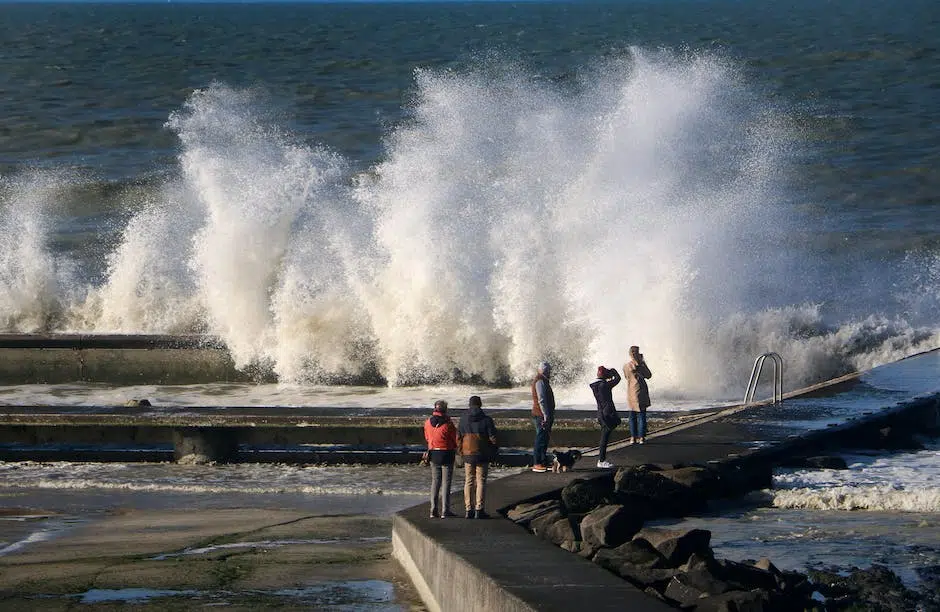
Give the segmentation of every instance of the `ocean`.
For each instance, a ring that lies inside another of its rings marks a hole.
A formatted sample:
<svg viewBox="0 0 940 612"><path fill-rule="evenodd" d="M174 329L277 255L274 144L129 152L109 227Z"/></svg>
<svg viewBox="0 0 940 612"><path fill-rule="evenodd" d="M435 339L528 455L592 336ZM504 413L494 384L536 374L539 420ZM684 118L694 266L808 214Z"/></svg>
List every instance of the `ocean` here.
<svg viewBox="0 0 940 612"><path fill-rule="evenodd" d="M940 346L940 141L935 134L940 112L940 8L932 1L629 0L621 2L186 4L2 3L0 13L0 333L198 333L222 339L239 367L263 368L277 375L277 385L115 389L104 385L1 388L3 402L92 403L146 395L164 404L425 405L441 394L460 402L472 392L491 393L487 406L521 405L536 362L552 361L563 406L591 409L587 383L598 363L620 368L630 345L640 345L651 366L654 409L676 410L740 400L755 356L774 350L784 359L786 391ZM843 520L884 527L913 513L934 533L925 565L937 564L938 480L908 480L910 471L886 469L877 483L842 482L838 487L898 487L926 493L917 509L820 502L829 484L807 478L807 507L772 509L783 530L838 521L830 541L857 547L842 557L864 562L878 556L842 528ZM79 467L28 466L39 474L0 485L30 489L46 468L95 500L121 472L94 465L95 478L81 479ZM174 467L123 480L174 483ZM936 473L940 460L931 446L919 471ZM359 476L330 475L339 492Z"/></svg>

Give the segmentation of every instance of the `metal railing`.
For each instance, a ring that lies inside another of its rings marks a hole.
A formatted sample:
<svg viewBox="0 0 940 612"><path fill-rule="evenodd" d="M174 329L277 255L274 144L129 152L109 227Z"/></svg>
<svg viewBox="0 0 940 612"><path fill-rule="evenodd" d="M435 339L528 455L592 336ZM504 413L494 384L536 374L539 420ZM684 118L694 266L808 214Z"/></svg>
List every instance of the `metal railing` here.
<svg viewBox="0 0 940 612"><path fill-rule="evenodd" d="M756 388L764 363L767 358L771 358L774 363L774 385L773 404L781 404L783 400L782 393L783 361L779 354L775 352L768 352L759 356L755 361L745 394L744 401L744 406L752 402Z"/></svg>

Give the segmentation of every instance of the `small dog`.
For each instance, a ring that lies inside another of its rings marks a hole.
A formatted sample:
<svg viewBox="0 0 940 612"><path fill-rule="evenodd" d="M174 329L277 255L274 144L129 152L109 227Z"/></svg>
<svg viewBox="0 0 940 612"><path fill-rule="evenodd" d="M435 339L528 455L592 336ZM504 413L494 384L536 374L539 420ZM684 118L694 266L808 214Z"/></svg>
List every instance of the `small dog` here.
<svg viewBox="0 0 940 612"><path fill-rule="evenodd" d="M570 450L565 452L554 451L554 455L552 467L552 472L557 473L570 471L578 460L582 457L582 453L577 450Z"/></svg>

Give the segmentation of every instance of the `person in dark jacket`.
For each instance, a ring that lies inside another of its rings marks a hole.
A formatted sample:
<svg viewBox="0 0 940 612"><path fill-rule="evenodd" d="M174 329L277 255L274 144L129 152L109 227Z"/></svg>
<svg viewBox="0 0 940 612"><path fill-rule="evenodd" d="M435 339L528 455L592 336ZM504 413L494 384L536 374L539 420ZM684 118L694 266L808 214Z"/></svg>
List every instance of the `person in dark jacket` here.
<svg viewBox="0 0 940 612"><path fill-rule="evenodd" d="M620 374L614 369L608 369L604 366L599 366L597 370L597 377L590 385L596 401L598 412L598 420L601 427L601 434L597 468L613 468L612 464L606 461L606 452L611 433L619 425L621 421L612 398L612 390L621 380Z"/></svg>
<svg viewBox="0 0 940 612"><path fill-rule="evenodd" d="M550 384L551 367L548 362L542 362L538 367L537 373L531 384L532 404L532 419L535 430L535 438L533 452L533 464L532 471L543 473L548 471L547 449L549 445L555 410L555 401L552 388Z"/></svg>
<svg viewBox="0 0 940 612"><path fill-rule="evenodd" d="M494 459L498 450L495 425L492 419L482 411L482 399L478 396L470 396L468 403L469 410L461 417L458 427L457 438L458 451L464 459L465 474L464 495L467 519L485 519L490 517L485 511L485 491L489 462Z"/></svg>
<svg viewBox="0 0 940 612"><path fill-rule="evenodd" d="M431 518L444 518L456 516L451 511L450 496L457 444L457 430L447 413L448 405L445 400L439 400L435 403L432 415L424 424L424 434L427 444L429 461L431 469Z"/></svg>

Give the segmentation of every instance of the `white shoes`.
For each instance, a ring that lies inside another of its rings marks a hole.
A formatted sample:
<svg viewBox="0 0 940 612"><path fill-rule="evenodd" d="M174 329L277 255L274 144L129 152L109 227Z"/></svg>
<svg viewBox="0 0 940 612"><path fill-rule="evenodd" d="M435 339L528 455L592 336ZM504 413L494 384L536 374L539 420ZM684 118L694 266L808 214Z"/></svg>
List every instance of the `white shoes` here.
<svg viewBox="0 0 940 612"><path fill-rule="evenodd" d="M597 463L597 467L600 468L605 469L609 469L615 467L610 462L606 461L598 461Z"/></svg>

